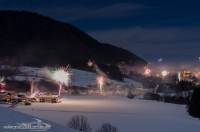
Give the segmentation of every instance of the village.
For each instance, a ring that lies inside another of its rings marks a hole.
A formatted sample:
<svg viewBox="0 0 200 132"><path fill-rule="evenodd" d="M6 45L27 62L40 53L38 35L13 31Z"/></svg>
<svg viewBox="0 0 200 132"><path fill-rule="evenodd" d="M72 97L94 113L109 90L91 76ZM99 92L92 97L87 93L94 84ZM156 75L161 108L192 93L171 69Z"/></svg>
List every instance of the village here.
<svg viewBox="0 0 200 132"><path fill-rule="evenodd" d="M17 104L30 105L34 102L45 102L56 103L60 102L58 100L58 95L53 95L49 93L44 93L36 95L34 96L36 97L31 97L25 93L17 93L17 94L15 93L3 90L1 90L0 93L0 104L10 104L11 107L15 107L16 105Z"/></svg>

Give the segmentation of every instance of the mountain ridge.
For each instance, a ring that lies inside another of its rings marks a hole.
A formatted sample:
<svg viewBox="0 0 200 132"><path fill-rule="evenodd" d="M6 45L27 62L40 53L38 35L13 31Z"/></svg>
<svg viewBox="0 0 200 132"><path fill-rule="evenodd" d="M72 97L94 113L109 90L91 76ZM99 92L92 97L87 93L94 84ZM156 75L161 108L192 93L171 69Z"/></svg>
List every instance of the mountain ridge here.
<svg viewBox="0 0 200 132"><path fill-rule="evenodd" d="M75 68L88 70L87 61L89 60L104 64L105 65L109 64L117 67L118 63L123 62L130 65L139 65L143 66L147 65L147 62L141 58L127 50L105 43L101 43L96 40L84 32L72 25L67 23L61 22L39 14L25 11L2 10L0 13L0 57L2 64L6 57L10 61L14 63L20 63L21 65L32 66L53 66L70 65Z"/></svg>

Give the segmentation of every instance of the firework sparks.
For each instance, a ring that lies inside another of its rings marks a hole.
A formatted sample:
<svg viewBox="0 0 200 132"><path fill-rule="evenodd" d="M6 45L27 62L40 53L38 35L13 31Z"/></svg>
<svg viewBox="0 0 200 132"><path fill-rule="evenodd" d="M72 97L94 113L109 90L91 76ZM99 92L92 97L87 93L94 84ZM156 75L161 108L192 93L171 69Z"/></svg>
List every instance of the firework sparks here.
<svg viewBox="0 0 200 132"><path fill-rule="evenodd" d="M54 70L53 78L59 85L58 95L59 97L62 89L62 84L64 83L67 87L71 81L71 77L70 79L71 74L67 71L68 67L64 68L66 67L62 67L60 68L55 71Z"/></svg>
<svg viewBox="0 0 200 132"><path fill-rule="evenodd" d="M0 80L0 84L2 88L4 88L6 84L4 80L6 79L3 77L1 77Z"/></svg>
<svg viewBox="0 0 200 132"><path fill-rule="evenodd" d="M1 82L0 84L2 88L4 88L6 84L5 82Z"/></svg>
<svg viewBox="0 0 200 132"><path fill-rule="evenodd" d="M31 98L33 98L40 92L37 90L31 94L30 97Z"/></svg>
<svg viewBox="0 0 200 132"><path fill-rule="evenodd" d="M179 71L178 74L178 80L181 81L181 75Z"/></svg>
<svg viewBox="0 0 200 132"><path fill-rule="evenodd" d="M87 64L89 65L87 66L92 66L93 64L93 62L89 60Z"/></svg>
<svg viewBox="0 0 200 132"><path fill-rule="evenodd" d="M36 97L40 93L39 89L37 87L33 88L34 91L31 92L31 94L30 94L30 98L33 98ZM32 87L35 87L32 85ZM33 83L32 83L33 84Z"/></svg>
<svg viewBox="0 0 200 132"><path fill-rule="evenodd" d="M96 80L97 84L98 84L100 89L100 93L102 93L102 88L105 81L105 78L102 76L98 76Z"/></svg>
<svg viewBox="0 0 200 132"><path fill-rule="evenodd" d="M151 70L147 68L145 68L145 70L144 74L149 75L151 72Z"/></svg>
<svg viewBox="0 0 200 132"><path fill-rule="evenodd" d="M35 75L33 79L32 77L32 81L30 81L30 93L32 96L34 89L34 81L37 79L38 75Z"/></svg>

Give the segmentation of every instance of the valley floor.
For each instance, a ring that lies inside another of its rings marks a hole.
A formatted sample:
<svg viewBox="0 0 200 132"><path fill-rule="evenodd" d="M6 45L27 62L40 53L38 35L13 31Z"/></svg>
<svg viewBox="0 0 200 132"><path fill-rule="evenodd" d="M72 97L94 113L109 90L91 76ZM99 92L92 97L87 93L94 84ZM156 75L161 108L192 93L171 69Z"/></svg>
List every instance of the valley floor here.
<svg viewBox="0 0 200 132"><path fill-rule="evenodd" d="M69 120L71 116L76 115L83 115L87 117L93 131L100 127L101 124L109 122L110 124L114 125L122 132L169 132L199 132L200 125L200 121L196 118L190 117L186 111L185 105L172 104L154 101L148 100L141 100L136 98L130 99L124 97L110 96L106 97L98 95L72 96L68 96L62 95L62 103L34 103L30 106L17 106L14 110L24 113L43 119L51 121L65 126Z"/></svg>

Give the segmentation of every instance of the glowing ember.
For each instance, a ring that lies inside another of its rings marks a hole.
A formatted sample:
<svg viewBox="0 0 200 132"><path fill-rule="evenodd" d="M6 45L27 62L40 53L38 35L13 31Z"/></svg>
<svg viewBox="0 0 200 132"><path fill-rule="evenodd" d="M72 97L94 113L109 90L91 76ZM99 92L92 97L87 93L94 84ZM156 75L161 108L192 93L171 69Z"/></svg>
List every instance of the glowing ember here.
<svg viewBox="0 0 200 132"><path fill-rule="evenodd" d="M71 75L67 70L68 67L64 68L65 67L62 67L60 68L55 71L54 72L53 77L55 81L56 79L56 81L59 85L58 97L59 95L60 97L60 93L62 89L62 84L64 83L67 87L71 81L70 75L71 77Z"/></svg>
<svg viewBox="0 0 200 132"><path fill-rule="evenodd" d="M105 79L103 76L98 76L96 80L97 84L98 84L100 89L100 93L102 93L102 87L104 83Z"/></svg>

